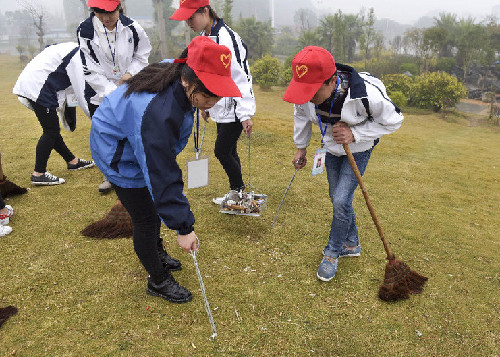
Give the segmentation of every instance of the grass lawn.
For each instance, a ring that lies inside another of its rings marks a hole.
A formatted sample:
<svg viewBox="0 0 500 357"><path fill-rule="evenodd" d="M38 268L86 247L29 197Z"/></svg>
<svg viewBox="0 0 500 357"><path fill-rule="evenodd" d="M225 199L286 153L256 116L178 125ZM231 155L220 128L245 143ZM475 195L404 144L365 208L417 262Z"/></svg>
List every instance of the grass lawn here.
<svg viewBox="0 0 500 357"><path fill-rule="evenodd" d="M383 138L375 149L364 178L371 200L394 253L413 269L429 277L424 293L396 303L381 302L376 295L384 276L385 253L360 191L356 190L355 205L363 251L359 258L341 258L337 275L329 284L318 281L315 275L328 234L331 216L326 174L312 177L310 165L297 173L274 228L269 229L279 203L294 171L291 161L295 153L293 142L293 106L280 100L284 89L278 87L269 92L256 91L258 109L252 138L251 183L269 196L267 209L260 218L221 215L211 199L228 191L227 177L213 154L215 124L208 124L203 149L210 157L210 186L186 191L197 221L195 228L201 243L198 259L218 333L215 341L208 340L211 333L192 259L177 246L175 233L164 228L164 240L168 251L183 262L184 270L174 273L177 280L193 292L194 301L180 306L145 294L147 275L135 255L131 239L95 240L80 235L80 229L103 217L117 200L114 193L102 197L96 190L103 177L96 168L70 173L59 155L52 153L47 170L66 179L66 184L54 187L32 187L27 194L6 200L15 209L11 234L0 239L0 307L15 305L20 311L0 328L0 356L414 356L499 356L500 323L499 274L500 131L497 127L467 125L473 118L459 114L444 115L407 109L402 129ZM15 183L27 187L35 159L35 146L42 131L34 114L20 104L10 92L22 68L15 57L0 56L0 148L5 174ZM70 149L78 156L89 160L89 122L80 110L76 132L62 132ZM238 146L246 180L248 176L248 142L243 137ZM193 155L193 140L178 159L182 169ZM320 134L316 127L308 158L319 144Z"/></svg>

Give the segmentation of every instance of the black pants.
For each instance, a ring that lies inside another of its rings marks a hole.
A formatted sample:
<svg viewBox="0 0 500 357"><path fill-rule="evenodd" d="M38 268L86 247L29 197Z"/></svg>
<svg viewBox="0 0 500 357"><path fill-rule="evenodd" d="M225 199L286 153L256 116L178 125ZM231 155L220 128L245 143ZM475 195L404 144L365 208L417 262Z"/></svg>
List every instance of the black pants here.
<svg viewBox="0 0 500 357"><path fill-rule="evenodd" d="M239 157L237 153L237 142L241 134L243 128L241 122L234 122L230 123L217 123L217 136L215 144L214 153L217 158L223 167L229 179L230 189L233 190L239 190L244 188L241 170L241 165Z"/></svg>
<svg viewBox="0 0 500 357"><path fill-rule="evenodd" d="M133 239L134 249L140 261L155 283L162 283L168 276L160 260L158 245L163 243L160 237L161 220L157 214L155 206L147 187L141 188L123 188L113 185L116 193L121 202L130 215L133 223Z"/></svg>
<svg viewBox="0 0 500 357"><path fill-rule="evenodd" d="M38 142L36 149L36 159L34 171L41 173L47 172L47 163L50 155L53 149L67 162L71 161L76 158L66 145L60 133L59 119L55 110L51 110L40 105L30 100L30 102L41 125L43 130L43 133Z"/></svg>
<svg viewBox="0 0 500 357"><path fill-rule="evenodd" d="M6 206L5 202L2 197L2 196L0 192L0 209L2 209Z"/></svg>

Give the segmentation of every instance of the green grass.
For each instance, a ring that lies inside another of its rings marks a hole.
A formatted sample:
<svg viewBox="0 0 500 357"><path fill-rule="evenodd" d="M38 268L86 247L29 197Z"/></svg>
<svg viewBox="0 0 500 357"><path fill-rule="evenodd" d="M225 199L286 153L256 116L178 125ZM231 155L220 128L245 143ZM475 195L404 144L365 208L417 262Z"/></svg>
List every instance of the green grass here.
<svg viewBox="0 0 500 357"><path fill-rule="evenodd" d="M363 249L361 257L340 259L338 275L329 283L318 282L315 275L328 234L331 212L325 174L311 178L310 166L297 174L273 230L269 228L286 187L293 174L293 107L281 100L283 88L268 92L256 91L258 107L252 140L251 183L269 196L268 207L260 218L220 215L210 199L227 191L227 178L212 152L216 125L208 124L203 150L210 155L210 186L186 191L197 221L195 228L201 242L198 259L218 332L216 341L209 341L211 332L191 257L177 246L174 232L164 230L167 250L182 261L185 268L174 276L195 294L192 302L179 306L145 294L146 273L135 256L131 239L93 240L78 234L86 225L103 217L117 200L115 195L100 196L96 189L102 178L97 169L68 172L62 159L53 152L47 168L68 181L58 187L33 187L28 194L6 200L15 208L11 234L0 239L0 307L15 305L20 311L0 328L0 356L224 356L499 356L499 271L500 133L497 127L468 127L469 116L449 114L445 119L431 112L408 110L401 130L384 137L373 153L364 181L393 252L415 270L430 277L423 294L395 303L380 302L376 294L384 276L385 254L359 189L354 197ZM10 180L27 187L34 162L35 148L41 129L34 114L18 103L11 90L22 68L15 57L0 56L0 146L3 167ZM80 113L76 133L62 132L67 144L78 157L89 158L88 135L91 122ZM238 147L246 178L248 163L247 141L243 137ZM178 159L182 168L193 155L193 141ZM311 150L319 144L319 133L315 132Z"/></svg>

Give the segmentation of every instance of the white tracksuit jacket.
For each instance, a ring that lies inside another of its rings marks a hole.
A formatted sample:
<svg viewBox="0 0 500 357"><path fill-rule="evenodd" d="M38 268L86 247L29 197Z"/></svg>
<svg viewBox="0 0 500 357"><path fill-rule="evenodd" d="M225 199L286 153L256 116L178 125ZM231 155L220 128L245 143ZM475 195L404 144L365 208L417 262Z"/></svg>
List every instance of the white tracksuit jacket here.
<svg viewBox="0 0 500 357"><path fill-rule="evenodd" d="M13 89L13 93L19 96L20 101L30 109L34 110L26 99L29 99L46 108L53 110L57 110L62 108L66 98L74 95L78 103L88 117L90 116L84 94L86 84L83 71L79 48L77 44L73 42L50 45L28 63L20 75Z"/></svg>
<svg viewBox="0 0 500 357"><path fill-rule="evenodd" d="M398 107L392 103L387 95L385 86L379 79L367 73L358 73L350 67L337 63L337 68L342 71L350 71L351 75L348 92L342 108L340 120L348 124L354 136L354 142L348 145L353 153L365 151L374 146L377 139L386 134L392 133L400 127L404 118ZM294 141L297 148L305 148L309 146L312 133L312 125L319 126L314 103L309 102L301 105L294 105ZM332 136L332 128L329 123L324 140L326 151L336 156L343 156L345 152L342 145L336 143ZM370 113L368 113L362 101L363 97L368 99Z"/></svg>
<svg viewBox="0 0 500 357"><path fill-rule="evenodd" d="M113 61L108 58L105 53L110 51L108 43L104 44L100 44L99 37L93 25L94 12L89 17L80 24L77 30L78 41L83 55L82 60L86 80L92 89L91 92L86 93L86 97L93 105L99 105L105 97L115 90L119 83L120 78L113 77ZM116 29L117 33L115 46L115 62L119 66L121 75L128 73L132 75L136 74L148 65L148 59L151 49L150 42L144 30L136 21L121 14L120 13Z"/></svg>
<svg viewBox="0 0 500 357"><path fill-rule="evenodd" d="M223 98L213 107L209 111L211 118L218 123L228 123L238 121L242 122L250 119L255 114L256 106L255 99L252 87L252 78L248 61L247 47L242 40L239 35L235 32L220 19L213 29L209 37L219 44L224 45L230 49L232 55L231 64L231 76L242 94L242 98Z"/></svg>

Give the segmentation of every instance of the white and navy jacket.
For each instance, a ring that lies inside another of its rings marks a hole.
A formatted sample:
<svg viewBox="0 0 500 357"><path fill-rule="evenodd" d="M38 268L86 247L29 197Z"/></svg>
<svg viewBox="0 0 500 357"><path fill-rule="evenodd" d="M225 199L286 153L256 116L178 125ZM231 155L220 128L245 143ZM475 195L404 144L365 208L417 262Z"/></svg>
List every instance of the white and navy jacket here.
<svg viewBox="0 0 500 357"><path fill-rule="evenodd" d="M93 25L94 12L89 17L80 24L77 30L77 35L82 55L82 62L84 67L85 79L89 83L91 90L85 93L87 100L94 105L99 105L105 97L115 90L119 83L120 78L116 78L113 74L113 70L114 66L113 61L108 58L105 53L110 51L108 43L102 45L99 41L99 37ZM148 59L151 49L150 42L144 30L137 22L132 19L120 14L119 19L116 26L115 61L120 70L120 74L130 73L132 75L136 74L148 65Z"/></svg>
<svg viewBox="0 0 500 357"><path fill-rule="evenodd" d="M20 101L31 110L33 109L27 99L28 99L44 107L54 111L63 107L66 98L74 95L80 106L88 117L90 117L87 104L84 95L86 85L81 61L79 48L77 44L73 42L50 45L28 63L21 73L13 89L13 93L19 96Z"/></svg>
<svg viewBox="0 0 500 357"><path fill-rule="evenodd" d="M351 67L337 63L336 65L338 70L351 73L348 92L341 110L340 119L350 127L354 137L354 142L348 145L353 153L365 151L373 147L381 136L394 132L401 126L404 118L399 108L391 101L387 95L385 86L380 80L368 73L358 73ZM309 146L312 133L312 126L318 126L318 118L314 104L309 102L304 104L294 106L294 141L297 148L305 148ZM343 156L345 152L342 145L336 143L332 136L332 128L329 123L323 141L328 152L336 156Z"/></svg>
<svg viewBox="0 0 500 357"><path fill-rule="evenodd" d="M224 45L230 49L232 55L231 66L231 77L238 87L242 95L242 98L230 98L232 97L223 98L213 107L209 111L210 115L215 122L220 123L225 123L249 120L255 114L256 106L255 99L252 87L252 78L248 61L248 55L246 46L238 34L235 32L220 19L211 32L209 37L219 44Z"/></svg>

